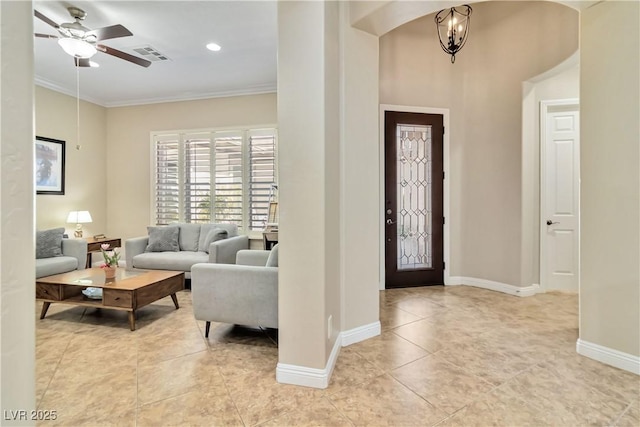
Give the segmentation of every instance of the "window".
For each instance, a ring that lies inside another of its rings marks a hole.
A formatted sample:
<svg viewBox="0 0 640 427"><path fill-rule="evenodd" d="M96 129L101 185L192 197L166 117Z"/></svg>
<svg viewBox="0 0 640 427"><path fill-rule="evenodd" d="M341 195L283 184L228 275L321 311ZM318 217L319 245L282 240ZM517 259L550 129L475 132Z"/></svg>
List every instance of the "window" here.
<svg viewBox="0 0 640 427"><path fill-rule="evenodd" d="M277 180L277 169L276 152L277 136L275 128L263 129L247 129L241 130L174 133L157 133L152 135L153 149L153 165L152 194L154 201L152 208L152 217L157 226L175 222L202 223L234 223L244 232L248 234L253 230L262 230L267 222L269 206Z"/></svg>

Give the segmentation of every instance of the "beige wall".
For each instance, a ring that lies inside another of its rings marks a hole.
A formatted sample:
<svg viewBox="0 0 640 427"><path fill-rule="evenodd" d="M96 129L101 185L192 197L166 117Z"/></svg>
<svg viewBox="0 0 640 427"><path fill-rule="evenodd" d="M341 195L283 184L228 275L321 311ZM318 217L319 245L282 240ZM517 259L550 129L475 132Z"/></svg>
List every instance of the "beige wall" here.
<svg viewBox="0 0 640 427"><path fill-rule="evenodd" d="M248 125L272 125L276 123L276 95L272 94L146 105L130 107L106 108L84 101L80 102L80 132L81 150L76 150L76 98L36 86L36 135L66 140L66 175L65 196L37 195L36 200L36 224L38 229L62 226L71 234L75 226L65 223L68 212L72 210L89 210L94 222L84 225L85 236L101 233L124 238L133 237L146 233L146 226L150 224L150 135L151 131L191 129Z"/></svg>
<svg viewBox="0 0 640 427"><path fill-rule="evenodd" d="M276 121L276 94L233 97L126 107L106 108L84 101L80 101L80 150L76 149L77 142L76 98L36 86L35 97L37 135L66 141L66 172L65 195L36 195L36 228L41 229L64 226L71 236L75 226L65 222L70 210L90 210L93 222L83 226L85 237L100 233L125 239L145 234L150 221L150 132L156 131L251 125L274 125ZM261 242L252 241L252 247L262 247Z"/></svg>
<svg viewBox="0 0 640 427"><path fill-rule="evenodd" d="M603 2L583 11L581 18L581 161L582 165L581 194L581 238L580 339L589 342L640 357L640 154L639 121L640 113L639 60L640 44L639 23L640 7L638 2Z"/></svg>
<svg viewBox="0 0 640 427"><path fill-rule="evenodd" d="M106 158L109 154L106 145L106 108L84 101L80 101L80 150L77 149L77 117L76 98L41 87L35 86L35 113L36 135L65 141L65 195L36 195L36 229L43 229L64 226L72 238L75 225L65 223L69 211L88 210L91 214L93 223L83 225L84 237L107 232L107 216L108 216L106 192L107 187ZM75 72L70 65L69 72Z"/></svg>
<svg viewBox="0 0 640 427"><path fill-rule="evenodd" d="M576 11L552 2L475 2L469 39L453 65L439 46L432 15L419 18L392 31L380 38L380 103L387 104L448 108L451 115L450 144L450 193L451 256L450 275L478 278L519 286L531 285L521 281L521 207L522 83L560 63L576 51L578 44L578 15Z"/></svg>
<svg viewBox="0 0 640 427"><path fill-rule="evenodd" d="M248 125L273 125L277 123L276 106L276 94L263 94L189 101L109 108L106 115L106 167L109 173L106 189L107 208L109 212L106 227L107 234L121 237L125 239L146 234L146 228L151 222L150 161L151 148L150 135L152 131L177 130L241 126Z"/></svg>
<svg viewBox="0 0 640 427"><path fill-rule="evenodd" d="M0 100L0 290L0 409L3 415L2 425L34 425L34 420L8 421L6 415L13 411L23 410L27 413L36 408L35 389L35 312L34 209L34 187L33 70L33 55L24 53L33 51L32 7L30 2L0 2Z"/></svg>

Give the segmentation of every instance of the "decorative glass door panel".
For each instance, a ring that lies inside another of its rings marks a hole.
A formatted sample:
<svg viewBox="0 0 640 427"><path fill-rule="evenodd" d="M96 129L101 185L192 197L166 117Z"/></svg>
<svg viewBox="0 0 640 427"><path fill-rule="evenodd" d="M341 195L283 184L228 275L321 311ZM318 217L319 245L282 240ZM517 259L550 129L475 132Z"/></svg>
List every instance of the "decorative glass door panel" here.
<svg viewBox="0 0 640 427"><path fill-rule="evenodd" d="M385 237L385 287L389 288L440 284L444 284L444 257L443 242L444 228L443 205L443 116L438 114L386 111L384 128L385 132L385 195L383 220Z"/></svg>
<svg viewBox="0 0 640 427"><path fill-rule="evenodd" d="M432 174L432 126L426 125L398 124L396 128L397 182L397 213L396 217L397 231L397 270L405 270L431 268L433 264L432 219L431 194Z"/></svg>

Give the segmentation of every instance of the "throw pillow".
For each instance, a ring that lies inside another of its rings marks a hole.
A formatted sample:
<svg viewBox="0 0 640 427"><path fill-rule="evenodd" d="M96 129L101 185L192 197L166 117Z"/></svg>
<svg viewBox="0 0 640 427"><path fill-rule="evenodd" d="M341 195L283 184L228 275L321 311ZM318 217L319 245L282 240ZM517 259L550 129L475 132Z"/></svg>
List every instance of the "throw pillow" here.
<svg viewBox="0 0 640 427"><path fill-rule="evenodd" d="M181 251L198 251L198 244L200 236L200 232L201 228L200 224L184 223L174 224L179 227L179 246Z"/></svg>
<svg viewBox="0 0 640 427"><path fill-rule="evenodd" d="M49 258L63 255L61 247L64 232L64 228L56 228L36 232L36 259Z"/></svg>
<svg viewBox="0 0 640 427"><path fill-rule="evenodd" d="M215 229L210 230L207 235L204 241L204 247L199 249L209 253L209 248L210 244L216 241L228 238L228 234L227 230L222 229L218 228L213 228Z"/></svg>
<svg viewBox="0 0 640 427"><path fill-rule="evenodd" d="M147 228L149 235L149 241L145 251L150 252L179 251L179 228L176 226L161 226L155 227L149 226Z"/></svg>
<svg viewBox="0 0 640 427"><path fill-rule="evenodd" d="M278 267L278 252L279 244L276 244L271 250L271 251L266 263L266 267Z"/></svg>

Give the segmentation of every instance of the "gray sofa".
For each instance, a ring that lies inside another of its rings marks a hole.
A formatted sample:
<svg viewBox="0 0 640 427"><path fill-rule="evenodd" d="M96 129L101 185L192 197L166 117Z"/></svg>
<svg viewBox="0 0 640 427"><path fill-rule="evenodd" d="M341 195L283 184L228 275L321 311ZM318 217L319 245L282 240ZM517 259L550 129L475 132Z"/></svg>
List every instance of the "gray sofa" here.
<svg viewBox="0 0 640 427"><path fill-rule="evenodd" d="M238 252L235 265L227 265L200 263L193 265L191 270L193 310L195 318L206 322L205 331L205 336L208 337L211 322L218 322L272 328L278 328L278 244L271 251L261 250L243 250Z"/></svg>
<svg viewBox="0 0 640 427"><path fill-rule="evenodd" d="M162 227L149 227L149 232L151 236L151 245L149 235L125 240L125 254L127 267L141 269L164 270L185 271L185 278L191 278L191 266L198 263L210 263L231 264L235 263L236 254L239 250L248 249L249 245L248 235L238 235L237 225L231 224L220 224L210 223L204 224L177 223ZM169 237L165 236L160 240L159 245L154 244L154 233L166 231L167 227L178 228L177 242L170 242L175 234ZM224 231L225 236L217 235L216 238L221 239L209 242L212 233Z"/></svg>
<svg viewBox="0 0 640 427"><path fill-rule="evenodd" d="M87 241L83 239L70 239L63 237L64 228L37 231L36 236L36 254L35 267L36 279L47 276L69 272L75 270L85 269L87 256Z"/></svg>

